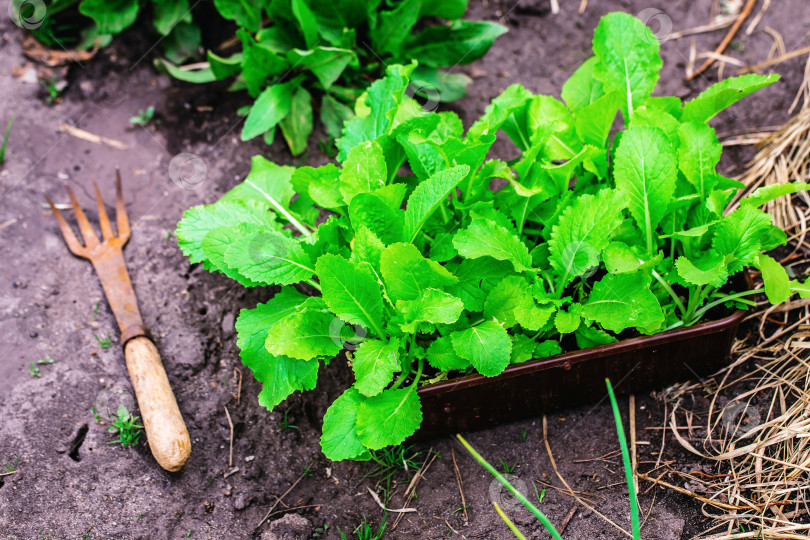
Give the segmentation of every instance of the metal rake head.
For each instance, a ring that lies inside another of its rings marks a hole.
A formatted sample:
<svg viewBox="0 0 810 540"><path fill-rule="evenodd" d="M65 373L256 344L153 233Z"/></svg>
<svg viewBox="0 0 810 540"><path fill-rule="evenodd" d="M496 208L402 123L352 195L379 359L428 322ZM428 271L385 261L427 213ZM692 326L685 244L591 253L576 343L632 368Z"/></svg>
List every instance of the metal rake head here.
<svg viewBox="0 0 810 540"><path fill-rule="evenodd" d="M61 232L71 252L80 257L92 260L94 256L106 250L96 248L117 247L123 247L130 237L130 228L122 193L120 171L116 168L116 214L117 236L114 232L106 211L98 186L94 181L100 227L104 242L100 242L70 187L65 184L85 245L81 244L68 224L64 217L48 195L45 196L58 223Z"/></svg>

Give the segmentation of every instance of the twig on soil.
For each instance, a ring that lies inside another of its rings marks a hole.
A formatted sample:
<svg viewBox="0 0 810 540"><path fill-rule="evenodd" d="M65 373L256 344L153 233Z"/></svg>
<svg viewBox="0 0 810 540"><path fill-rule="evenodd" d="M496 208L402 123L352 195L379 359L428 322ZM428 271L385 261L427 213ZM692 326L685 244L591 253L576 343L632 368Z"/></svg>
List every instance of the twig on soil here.
<svg viewBox="0 0 810 540"><path fill-rule="evenodd" d="M97 135L82 129L63 123L58 126L58 129L74 137L96 144L105 144L111 147L121 150L128 150L129 146L121 141Z"/></svg>
<svg viewBox="0 0 810 540"><path fill-rule="evenodd" d="M237 405L239 405L241 396L242 376L242 371L238 368L235 367L233 377L234 381L236 381L238 376L237 393L232 395L237 401Z"/></svg>
<svg viewBox="0 0 810 540"><path fill-rule="evenodd" d="M587 8L588 4L588 0L581 0L580 5L578 10L578 14L582 15L585 11Z"/></svg>
<svg viewBox="0 0 810 540"><path fill-rule="evenodd" d="M636 432L635 405L635 398L634 394L630 394L629 399L629 421L631 461L631 468L635 490L638 494L637 463Z"/></svg>
<svg viewBox="0 0 810 540"><path fill-rule="evenodd" d="M562 476L558 469L551 450L547 435L547 419L545 415L543 415L542 425L543 429L543 436L544 442L553 470L558 478L568 490L569 494L577 500L581 504L608 523L610 524L627 536L632 538L632 534L627 531L605 516L578 496Z"/></svg>
<svg viewBox="0 0 810 540"><path fill-rule="evenodd" d="M725 28L731 25L737 17L733 15L723 16L715 18L711 23L672 33L669 37L671 39L679 39L686 36L709 32L710 32Z"/></svg>
<svg viewBox="0 0 810 540"><path fill-rule="evenodd" d="M463 482L461 474L458 466L456 460L454 449L451 449L451 453L455 475L457 480L457 484L459 489L463 511L464 521L465 526L469 524L468 517L467 507L465 495L463 488Z"/></svg>
<svg viewBox="0 0 810 540"><path fill-rule="evenodd" d="M606 459L620 453L620 449L616 449L601 456L593 458L584 459L576 460L572 460L573 463L587 463L595 461L603 461L612 464L616 464L616 462L610 461Z"/></svg>
<svg viewBox="0 0 810 540"><path fill-rule="evenodd" d="M321 509L319 508L324 505L320 504L316 504L314 505L306 505L286 508L279 510L267 515L265 519L268 519L276 515L291 511L309 508Z"/></svg>
<svg viewBox="0 0 810 540"><path fill-rule="evenodd" d="M17 218L12 218L0 224L0 230L12 225L17 222Z"/></svg>
<svg viewBox="0 0 810 540"><path fill-rule="evenodd" d="M750 14L757 0L748 0L738 17L722 41L714 51L714 54L721 55L734 37L743 23ZM701 74L715 62L715 57L710 57L696 70L687 74L686 79L688 82Z"/></svg>
<svg viewBox="0 0 810 540"><path fill-rule="evenodd" d="M435 459L436 455L431 447L427 454L432 457L423 463L420 469L419 469L411 480L404 494L405 502L406 507L412 500L414 498L416 487L419 482ZM391 529L396 529L404 514L400 513L393 525Z"/></svg>
<svg viewBox="0 0 810 540"><path fill-rule="evenodd" d="M562 535L565 531L570 522L575 514L577 509L577 505L573 505L569 510L562 522L559 529L559 534Z"/></svg>
<svg viewBox="0 0 810 540"><path fill-rule="evenodd" d="M795 50L779 56L738 70L737 74L740 75L759 71L764 68L772 66L797 57L810 53L810 46Z"/></svg>
<svg viewBox="0 0 810 540"><path fill-rule="evenodd" d="M241 471L239 467L235 467L229 471L225 473L224 472L223 478L226 479L237 472Z"/></svg>
<svg viewBox="0 0 810 540"><path fill-rule="evenodd" d="M552 14L558 14L560 9L558 0L550 0L551 10Z"/></svg>
<svg viewBox="0 0 810 540"><path fill-rule="evenodd" d="M226 414L230 429L229 444L229 454L228 465L229 469L232 468L233 441L234 429L233 425L227 406L224 407Z"/></svg>
<svg viewBox="0 0 810 540"><path fill-rule="evenodd" d="M660 465L661 460L663 455L666 441L666 435L667 425L665 421L662 431L662 437L661 446L659 450L658 457L655 464L656 470ZM664 414L663 416L666 420L667 414L667 401L664 397Z"/></svg>
<svg viewBox="0 0 810 540"><path fill-rule="evenodd" d="M591 504L596 504L595 498L599 498L604 501L607 499L599 494L586 492L578 491L573 492L579 494L582 498L584 500ZM539 484L545 488L553 489L556 491L573 498L574 496L568 490L560 488L551 484L538 479L533 481Z"/></svg>
<svg viewBox="0 0 810 540"><path fill-rule="evenodd" d="M14 470L14 471L2 473L0 473L0 477L7 476L13 474L15 474L20 471L18 470Z"/></svg>
<svg viewBox="0 0 810 540"><path fill-rule="evenodd" d="M763 16L765 12L771 5L771 0L764 0L763 4L759 11L749 24L745 32L746 36L750 36L756 28Z"/></svg>
<svg viewBox="0 0 810 540"><path fill-rule="evenodd" d="M311 461L304 471L292 485L279 497L267 513L254 529L254 531L260 527L272 514L275 509L290 492L299 484L302 479L306 477L314 461ZM290 509L288 507L285 511Z"/></svg>
<svg viewBox="0 0 810 540"><path fill-rule="evenodd" d="M386 507L382 502L377 494L371 488L367 486L368 491L374 500L380 508L386 512L400 513L404 513L417 512L416 508L411 508L391 509Z"/></svg>

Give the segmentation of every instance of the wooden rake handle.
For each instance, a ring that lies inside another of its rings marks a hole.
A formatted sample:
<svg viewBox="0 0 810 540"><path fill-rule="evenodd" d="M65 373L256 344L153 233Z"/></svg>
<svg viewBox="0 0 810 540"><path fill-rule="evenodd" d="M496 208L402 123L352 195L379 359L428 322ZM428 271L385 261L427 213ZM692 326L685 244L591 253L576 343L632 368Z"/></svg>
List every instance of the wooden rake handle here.
<svg viewBox="0 0 810 540"><path fill-rule="evenodd" d="M125 346L126 365L134 388L150 448L154 457L161 467L169 471L179 471L189 458L191 450L190 437L170 385L158 351L153 342L148 337L140 336L129 340Z"/></svg>

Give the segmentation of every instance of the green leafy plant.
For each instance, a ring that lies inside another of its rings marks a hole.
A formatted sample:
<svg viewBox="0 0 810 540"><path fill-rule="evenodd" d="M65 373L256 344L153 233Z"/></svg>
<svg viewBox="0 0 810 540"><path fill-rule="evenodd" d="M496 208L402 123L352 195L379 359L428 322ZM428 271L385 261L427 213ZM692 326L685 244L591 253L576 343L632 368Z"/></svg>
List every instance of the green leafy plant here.
<svg viewBox="0 0 810 540"><path fill-rule="evenodd" d="M139 417L131 414L125 406L120 405L117 410L116 415L112 418L111 425L108 429L109 432L118 436L117 440L108 442L108 444L120 444L125 448L129 448L137 444L143 432L143 425L138 424Z"/></svg>
<svg viewBox="0 0 810 540"><path fill-rule="evenodd" d="M153 120L154 114L154 106L150 106L146 109L140 110L137 115L130 118L130 123L136 125L146 126Z"/></svg>
<svg viewBox="0 0 810 540"><path fill-rule="evenodd" d="M13 0L8 11L23 21L30 22L33 35L44 44L51 47L75 48L79 50L107 46L113 37L134 24L143 8L152 15L151 24L161 37L161 45L166 56L173 62L182 62L196 54L201 44L201 36L199 28L192 20L191 6L187 0L155 0L144 2L137 0L122 0L114 2L106 2L102 0L51 0L40 4L23 0Z"/></svg>
<svg viewBox="0 0 810 540"><path fill-rule="evenodd" d="M507 29L493 22L460 20L466 10L468 0L408 0L376 1L350 0L339 5L321 0L291 0L271 2L256 0L217 0L215 4L221 15L240 26L236 34L241 50L225 57L208 50L208 62L197 69L183 69L159 58L155 63L158 68L179 79L198 83L235 77L234 90L246 89L255 100L249 110L241 134L243 141L261 136L270 144L279 128L293 155L303 154L313 127L316 111L329 136L340 138L342 125L358 113L352 106L373 79L381 75L385 66L417 60L420 66L413 73L413 92L430 102L455 100L463 96L470 79L462 74L443 71L439 68L471 63L484 55L497 37ZM446 19L451 24L430 26L425 19Z"/></svg>
<svg viewBox="0 0 810 540"><path fill-rule="evenodd" d="M365 516L363 516L363 520L353 531L359 540L380 540L384 535L387 525L387 513L383 518L377 530L374 529ZM338 532L342 540L348 540L345 534L338 526Z"/></svg>
<svg viewBox="0 0 810 540"><path fill-rule="evenodd" d="M386 77L373 83L355 106L358 116L347 122L337 143L339 161L318 167L282 167L255 155L247 178L212 205L189 208L175 231L180 248L191 260L249 286L274 285L283 287L270 300L240 314L235 325L242 359L263 385L258 402L271 409L295 391L314 389L321 363L346 357L356 380L329 408L324 419L322 449L329 459L371 460L371 451L402 443L423 421L417 390L421 384L474 372L493 378L513 363L694 324L711 312L735 307L758 290L739 289L735 277L751 265L762 272L766 298L778 304L795 292L808 296L810 288L789 279L781 265L765 253L786 241L786 236L759 207L776 197L809 187L804 182L763 187L742 199L736 211L723 213L741 185L715 172L721 149L708 119L778 77L751 75L721 81L684 104L678 97L651 97L661 66L657 40L642 22L624 12L605 15L594 34L594 56L577 69L561 90L564 103L513 84L490 103L483 116L465 132L455 113L426 111L406 93L416 65L387 67ZM520 155L509 162L487 156L500 131L514 143ZM619 113L625 125L611 138L611 129ZM506 185L498 190L488 189L494 179Z"/></svg>
<svg viewBox="0 0 810 540"><path fill-rule="evenodd" d="M41 359L37 359L36 363L41 365L46 364L52 364L55 362L53 358L49 355L46 355L46 357Z"/></svg>

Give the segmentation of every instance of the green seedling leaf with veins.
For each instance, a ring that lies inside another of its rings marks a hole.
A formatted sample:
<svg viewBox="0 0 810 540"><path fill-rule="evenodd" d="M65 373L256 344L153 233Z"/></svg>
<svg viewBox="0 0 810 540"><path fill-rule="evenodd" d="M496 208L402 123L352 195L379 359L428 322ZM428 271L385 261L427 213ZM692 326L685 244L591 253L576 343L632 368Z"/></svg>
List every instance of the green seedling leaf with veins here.
<svg viewBox="0 0 810 540"><path fill-rule="evenodd" d="M419 386L472 373L494 378L512 364L555 355L575 347L589 347L696 323L754 293L738 286L735 276L752 267L762 274L768 299L780 303L795 293L810 296L810 287L791 278L767 252L787 239L760 208L772 199L809 188L802 183L761 188L742 200L736 211L724 212L739 186L715 171L722 149L708 120L718 111L775 78L753 75L718 84L684 105L677 97L651 97L662 66L657 43L640 20L617 12L604 17L594 36L594 55L563 86L564 103L514 85L497 97L467 132L454 112L424 112L406 91L424 64L392 65L359 96L337 142L337 161L317 167L279 166L257 155L246 179L213 204L189 209L177 227L178 245L190 260L248 286L271 285L281 288L266 302L242 311L235 322L242 359L262 385L258 400L271 409L295 392L309 390L330 373L332 362L348 362L356 380L326 410L321 441L324 454L332 460L365 460L414 434L422 420ZM338 33L310 3L297 2L293 12L302 21L315 21L327 42ZM374 33L393 51L412 42L394 39L392 18L379 19ZM508 162L488 154L498 137L509 137L522 154ZM436 38L475 37L476 27L454 25L436 33ZM339 80L312 56L301 53L324 85ZM233 11L240 24L258 24L255 12ZM434 61L440 50L421 40L417 48ZM271 58L261 43L245 40L254 55ZM507 181L497 193L488 188L494 178ZM616 135L609 136L616 119L624 119ZM300 37L316 44L314 31Z"/></svg>

